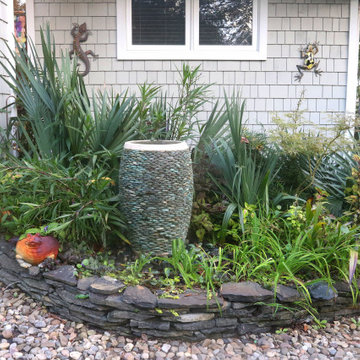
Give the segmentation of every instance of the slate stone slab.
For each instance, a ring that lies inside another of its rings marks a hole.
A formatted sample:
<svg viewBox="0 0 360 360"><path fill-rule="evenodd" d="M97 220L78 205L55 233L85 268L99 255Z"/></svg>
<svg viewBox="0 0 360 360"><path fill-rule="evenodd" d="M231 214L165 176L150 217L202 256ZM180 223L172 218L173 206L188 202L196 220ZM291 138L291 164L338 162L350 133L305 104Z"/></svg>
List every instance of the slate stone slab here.
<svg viewBox="0 0 360 360"><path fill-rule="evenodd" d="M122 282L108 276L105 276L98 279L94 282L90 284L90 290L93 292L106 295L111 295L119 292L119 290L120 290L126 286L122 283Z"/></svg>
<svg viewBox="0 0 360 360"><path fill-rule="evenodd" d="M105 298L105 305L106 305L113 308L124 311L136 311L137 309L135 306L128 304L123 301L123 296L121 295L110 295Z"/></svg>
<svg viewBox="0 0 360 360"><path fill-rule="evenodd" d="M10 258L6 255L4 254L0 254L0 261L1 267L7 270L11 271L15 273L19 273L23 271L24 270L18 263L15 259Z"/></svg>
<svg viewBox="0 0 360 360"><path fill-rule="evenodd" d="M208 335L214 336L214 334L218 335L219 337L223 337L234 336L236 332L236 328L232 327L212 327L214 328L200 330L205 335L210 336Z"/></svg>
<svg viewBox="0 0 360 360"><path fill-rule="evenodd" d="M151 319L156 320L156 318L152 315L140 313L135 313L127 311L126 311L115 310L108 313L107 317L109 322L116 322L124 320L130 320L130 319L142 321Z"/></svg>
<svg viewBox="0 0 360 360"><path fill-rule="evenodd" d="M100 308L97 304L96 306L87 299L80 299L76 297L76 294L66 291L68 290L62 289L56 289L56 292L60 298L65 304L64 304L66 307L66 303L74 304L74 305L86 307L92 309L97 309L101 310L104 308Z"/></svg>
<svg viewBox="0 0 360 360"><path fill-rule="evenodd" d="M147 288L139 285L135 286L131 286L126 288L123 294L123 301L128 304L143 308L154 309L157 305L157 299L155 295Z"/></svg>
<svg viewBox="0 0 360 360"><path fill-rule="evenodd" d="M3 253L8 255L12 254L15 259L15 243L9 242L10 241L5 241L5 238L3 237L1 238L0 239L0 253Z"/></svg>
<svg viewBox="0 0 360 360"><path fill-rule="evenodd" d="M337 294L336 289L335 291L329 286L327 282L323 281L321 281L307 286L308 289L312 299L317 300L332 300L336 298Z"/></svg>
<svg viewBox="0 0 360 360"><path fill-rule="evenodd" d="M271 327L269 326L265 326L263 327L256 324L240 324L237 329L237 331L239 335L243 335L247 333L254 333L256 334L261 333L265 333L271 331Z"/></svg>
<svg viewBox="0 0 360 360"><path fill-rule="evenodd" d="M206 321L214 319L215 315L216 314L210 313L190 313L188 314L183 314L177 317L174 317L173 320L174 321L183 323L198 322Z"/></svg>
<svg viewBox="0 0 360 360"><path fill-rule="evenodd" d="M231 282L222 285L220 293L226 299L230 301L239 302L258 302L267 300L273 298L273 293L270 291L262 288L259 284L252 282L241 282L237 283Z"/></svg>
<svg viewBox="0 0 360 360"><path fill-rule="evenodd" d="M158 298L158 307L161 309L172 309L176 308L181 309L183 308L188 309L205 309L209 308L214 309L218 309L224 305L224 301L221 297L217 297L218 304L214 298L208 299L206 291L187 291L179 295L179 299L167 298Z"/></svg>
<svg viewBox="0 0 360 360"><path fill-rule="evenodd" d="M37 266L31 266L28 270L29 275L33 277L35 277L39 275L40 273L40 268Z"/></svg>
<svg viewBox="0 0 360 360"><path fill-rule="evenodd" d="M299 301L304 298L303 297L298 291L299 290L280 284L277 287L276 291L276 295L277 299L281 302L292 302Z"/></svg>
<svg viewBox="0 0 360 360"><path fill-rule="evenodd" d="M140 329L154 329L159 330L166 331L170 329L170 322L166 321L144 321L130 320L130 326L132 327L136 327Z"/></svg>
<svg viewBox="0 0 360 360"><path fill-rule="evenodd" d="M199 330L210 329L215 327L215 320L210 320L206 321L197 322L185 323L174 323L174 326L176 330L185 331L194 331Z"/></svg>
<svg viewBox="0 0 360 360"><path fill-rule="evenodd" d="M44 277L51 280L61 282L71 286L77 286L77 279L75 275L75 270L74 266L70 265L64 265L55 270L48 272L44 273Z"/></svg>
<svg viewBox="0 0 360 360"><path fill-rule="evenodd" d="M45 281L39 281L29 278L24 278L23 281L26 284L31 288L33 288L43 290L47 292L50 292L51 288Z"/></svg>
<svg viewBox="0 0 360 360"><path fill-rule="evenodd" d="M77 288L80 290L85 291L89 290L91 284L93 284L96 280L100 279L99 278L95 276L91 276L91 277L82 278L78 280L77 284Z"/></svg>
<svg viewBox="0 0 360 360"><path fill-rule="evenodd" d="M216 321L215 322L217 327L236 327L238 325L238 321L237 318L218 318L214 320Z"/></svg>
<svg viewBox="0 0 360 360"><path fill-rule="evenodd" d="M0 269L0 275L1 281L7 285L11 284L9 283L15 283L13 284L20 282L18 278L14 275L5 271L2 269Z"/></svg>
<svg viewBox="0 0 360 360"><path fill-rule="evenodd" d="M251 307L251 306L255 306L254 305L250 303L245 303L236 302L232 303L229 304L232 304L232 308L235 310L238 310Z"/></svg>

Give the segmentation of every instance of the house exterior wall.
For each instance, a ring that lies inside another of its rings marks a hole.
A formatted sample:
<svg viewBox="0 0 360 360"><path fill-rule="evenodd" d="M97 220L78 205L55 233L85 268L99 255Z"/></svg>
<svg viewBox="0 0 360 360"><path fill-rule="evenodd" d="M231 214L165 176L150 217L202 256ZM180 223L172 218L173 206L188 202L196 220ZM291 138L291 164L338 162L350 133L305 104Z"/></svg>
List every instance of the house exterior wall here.
<svg viewBox="0 0 360 360"><path fill-rule="evenodd" d="M201 65L202 80L207 83L217 83L211 87L214 96L222 98L225 90L229 95L239 89L247 104L247 117L250 124L263 124L270 128L274 112L281 114L294 110L303 91L305 91L302 106L306 111L304 115L311 122L325 125L331 123L331 113L345 112L346 101L350 0L269 0L268 9L268 44L266 61L188 61L192 65ZM127 60L116 60L116 0L34 0L36 42L39 43L39 28L49 21L60 49L70 49L72 41L70 31L73 23L85 22L92 33L87 42L82 45L85 50L93 50L100 57L95 61L91 61L91 72L85 79L86 83L94 89L108 87L120 92L128 88L132 91L136 91L138 85L146 81L160 85L171 95L176 93L177 69L181 69L181 61ZM316 56L320 61L320 68L323 72L321 77L316 77L313 72L305 74L300 84L293 79L297 71L296 65L302 65L299 49L314 41L320 42L320 51ZM212 107L208 104L202 116L205 120Z"/></svg>
<svg viewBox="0 0 360 360"><path fill-rule="evenodd" d="M11 38L12 34L11 29L13 29L13 24L9 22L13 21L13 9L9 1L5 0L0 0L0 59L4 58L3 57L2 53L7 54L8 52L7 48L5 44L9 42ZM4 80L0 79L0 109L6 105L6 98L10 95L10 90ZM0 126L4 127L6 123L6 116L4 112L0 112ZM2 67L0 65L0 75L5 75Z"/></svg>

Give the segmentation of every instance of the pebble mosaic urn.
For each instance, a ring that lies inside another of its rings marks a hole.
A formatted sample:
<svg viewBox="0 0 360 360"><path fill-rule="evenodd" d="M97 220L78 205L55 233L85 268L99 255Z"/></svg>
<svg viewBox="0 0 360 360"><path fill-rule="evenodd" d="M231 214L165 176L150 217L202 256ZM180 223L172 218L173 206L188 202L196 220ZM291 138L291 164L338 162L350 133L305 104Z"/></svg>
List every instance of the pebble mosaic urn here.
<svg viewBox="0 0 360 360"><path fill-rule="evenodd" d="M180 239L185 241L190 222L193 198L193 175L190 151L187 144L181 141L126 141L120 167L120 187L121 207L128 224L128 238L137 253L151 253L155 255L163 255L170 254L173 239Z"/></svg>

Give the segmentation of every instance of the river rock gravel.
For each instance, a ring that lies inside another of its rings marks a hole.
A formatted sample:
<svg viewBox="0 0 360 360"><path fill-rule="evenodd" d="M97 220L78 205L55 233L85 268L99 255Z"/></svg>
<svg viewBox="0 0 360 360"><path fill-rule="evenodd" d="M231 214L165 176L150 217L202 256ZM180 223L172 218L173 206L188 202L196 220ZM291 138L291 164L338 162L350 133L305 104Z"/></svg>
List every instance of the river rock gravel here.
<svg viewBox="0 0 360 360"><path fill-rule="evenodd" d="M48 312L45 308L16 288L7 288L0 283L0 360L10 359L65 360L98 360L185 359L204 360L209 359L220 360L231 359L235 360L246 359L305 359L318 360L335 359L360 359L360 318L343 320L325 324L325 328L321 329L306 324L289 329L278 329L277 333L251 334L245 335L238 338L208 339L196 343L192 343L172 340L149 339L145 336L135 339L126 338L113 333L93 329L80 323L68 321Z"/></svg>

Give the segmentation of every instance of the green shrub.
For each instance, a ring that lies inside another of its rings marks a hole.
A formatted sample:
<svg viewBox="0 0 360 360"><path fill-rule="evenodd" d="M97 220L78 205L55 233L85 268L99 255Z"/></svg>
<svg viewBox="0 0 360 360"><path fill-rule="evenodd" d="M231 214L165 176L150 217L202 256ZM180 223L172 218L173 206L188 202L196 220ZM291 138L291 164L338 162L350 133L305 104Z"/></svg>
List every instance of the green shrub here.
<svg viewBox="0 0 360 360"><path fill-rule="evenodd" d="M78 163L72 163L65 167L58 161L52 160L31 161L13 161L6 164L0 164L0 208L5 214L2 219L0 226L11 234L20 235L32 228L39 228L56 222L58 226L52 226L52 231L64 242L71 244L85 242L88 246L105 247L111 240L124 239L123 232L126 227L119 209L119 204L113 186L113 181L106 176L107 171L94 167L83 167Z"/></svg>

